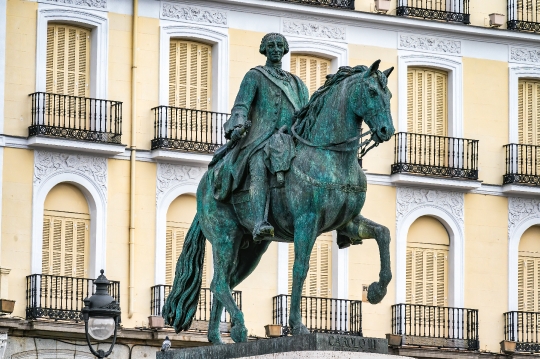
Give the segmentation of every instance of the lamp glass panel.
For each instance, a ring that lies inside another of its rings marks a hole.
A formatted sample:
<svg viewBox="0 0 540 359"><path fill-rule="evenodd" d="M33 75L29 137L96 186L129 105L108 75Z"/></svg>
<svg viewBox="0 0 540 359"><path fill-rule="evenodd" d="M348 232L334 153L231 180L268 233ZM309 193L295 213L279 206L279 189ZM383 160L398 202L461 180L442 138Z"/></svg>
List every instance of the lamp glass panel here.
<svg viewBox="0 0 540 359"><path fill-rule="evenodd" d="M105 317L90 317L88 321L88 334L93 338L100 341L105 340L112 336L114 332L115 326L115 322L113 318Z"/></svg>

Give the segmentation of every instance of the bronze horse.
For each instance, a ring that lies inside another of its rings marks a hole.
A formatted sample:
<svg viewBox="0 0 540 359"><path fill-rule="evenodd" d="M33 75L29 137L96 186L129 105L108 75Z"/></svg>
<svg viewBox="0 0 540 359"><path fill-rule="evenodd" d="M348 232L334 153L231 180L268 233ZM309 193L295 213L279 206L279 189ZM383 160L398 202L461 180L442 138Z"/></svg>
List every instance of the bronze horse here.
<svg viewBox="0 0 540 359"><path fill-rule="evenodd" d="M394 68L380 72L378 59L372 66L341 67L312 97L309 102L295 117L295 125L291 128L296 144L296 153L289 171L285 173L284 186L272 185L268 219L275 229L275 241L294 242L294 262L289 324L293 335L309 333L301 321L300 304L302 288L309 268L309 258L316 239L322 233L337 230L339 248L361 243L363 239L374 238L378 243L381 265L378 281L369 286L368 299L371 304L379 303L385 295L391 276L389 247L390 236L388 228L363 217L360 213L365 201L367 184L366 177L359 165L357 155L360 147L372 143L370 147L389 140L394 133L390 107L391 94L387 87L387 78ZM222 343L219 328L220 319L224 306L232 318L231 337L235 342L247 342L247 331L242 314L230 292L255 269L271 241L254 242L252 238L254 223L245 194L240 191L234 194L229 202L216 201L213 194L213 176L211 168L202 178L197 191L197 213L186 237L182 253L178 259L173 287L162 310L166 323L174 326L177 332L188 329L196 311L200 291L206 238L212 243L214 272L211 289L214 295L207 338L214 344ZM363 121L371 130L362 134L360 128ZM360 143L368 134L370 138Z"/></svg>

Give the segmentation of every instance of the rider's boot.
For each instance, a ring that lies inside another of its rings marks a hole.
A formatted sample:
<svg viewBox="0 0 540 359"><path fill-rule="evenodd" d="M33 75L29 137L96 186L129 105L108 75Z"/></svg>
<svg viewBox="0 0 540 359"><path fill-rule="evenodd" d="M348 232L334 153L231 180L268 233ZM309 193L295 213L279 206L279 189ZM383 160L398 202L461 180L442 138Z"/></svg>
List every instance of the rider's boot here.
<svg viewBox="0 0 540 359"><path fill-rule="evenodd" d="M255 226L253 232L253 238L256 242L264 239L264 237L274 237L274 227L267 222L266 214L267 186L265 177L254 176L251 180L250 189L251 203L252 211L255 221Z"/></svg>

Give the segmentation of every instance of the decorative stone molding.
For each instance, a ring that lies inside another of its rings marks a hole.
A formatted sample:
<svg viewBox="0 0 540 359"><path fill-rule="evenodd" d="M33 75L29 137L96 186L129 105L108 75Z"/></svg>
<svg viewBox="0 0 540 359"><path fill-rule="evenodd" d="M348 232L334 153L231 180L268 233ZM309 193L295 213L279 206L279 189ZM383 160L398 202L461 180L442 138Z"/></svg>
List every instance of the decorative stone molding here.
<svg viewBox="0 0 540 359"><path fill-rule="evenodd" d="M285 34L318 38L323 39L346 41L346 30L344 26L339 26L298 20L292 20L288 19L282 21L282 32Z"/></svg>
<svg viewBox="0 0 540 359"><path fill-rule="evenodd" d="M399 39L399 47L400 49L424 51L447 54L454 55L461 55L461 41L435 37L431 36L426 36L406 34L400 34Z"/></svg>
<svg viewBox="0 0 540 359"><path fill-rule="evenodd" d="M38 185L48 178L61 172L66 173L74 173L79 174L87 178L96 183L104 196L103 198L107 198L107 158L82 155L43 151L35 151L34 185Z"/></svg>
<svg viewBox="0 0 540 359"><path fill-rule="evenodd" d="M464 225L464 193L428 189L398 187L397 196L396 222L399 223L407 214L420 207L436 207L441 210L448 213L451 216L462 226Z"/></svg>
<svg viewBox="0 0 540 359"><path fill-rule="evenodd" d="M536 219L540 218L540 200L534 199L513 197L509 197L508 200L508 232L509 238L513 237L515 229L523 223L532 219Z"/></svg>
<svg viewBox="0 0 540 359"><path fill-rule="evenodd" d="M540 64L540 49L524 48L510 47L510 62L518 62L525 63Z"/></svg>
<svg viewBox="0 0 540 359"><path fill-rule="evenodd" d="M103 9L107 9L107 0L44 0L45 3L60 4L78 6L88 8Z"/></svg>
<svg viewBox="0 0 540 359"><path fill-rule="evenodd" d="M181 165L176 165L164 163L158 163L157 170L156 193L156 204L159 200L169 188L178 185L189 183L194 184L198 184L206 170L206 168Z"/></svg>
<svg viewBox="0 0 540 359"><path fill-rule="evenodd" d="M220 10L200 7L191 5L162 2L161 5L161 18L166 19L180 21L187 21L207 24L227 26L227 12Z"/></svg>

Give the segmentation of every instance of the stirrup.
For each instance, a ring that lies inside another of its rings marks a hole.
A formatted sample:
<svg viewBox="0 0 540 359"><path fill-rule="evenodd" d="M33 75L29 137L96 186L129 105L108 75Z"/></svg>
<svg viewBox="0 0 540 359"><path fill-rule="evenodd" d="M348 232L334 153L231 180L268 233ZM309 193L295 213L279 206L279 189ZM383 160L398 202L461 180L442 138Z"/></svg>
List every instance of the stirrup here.
<svg viewBox="0 0 540 359"><path fill-rule="evenodd" d="M259 242L263 240L266 237L273 237L274 235L274 227L267 222L266 221L262 221L262 222L257 223L253 231L253 238L255 242Z"/></svg>

